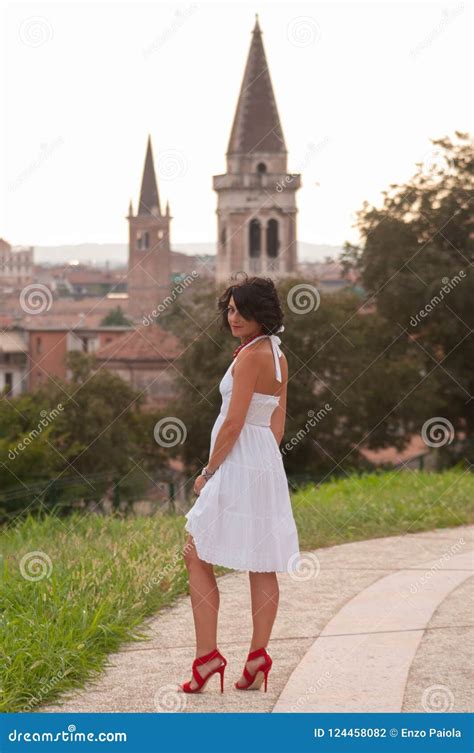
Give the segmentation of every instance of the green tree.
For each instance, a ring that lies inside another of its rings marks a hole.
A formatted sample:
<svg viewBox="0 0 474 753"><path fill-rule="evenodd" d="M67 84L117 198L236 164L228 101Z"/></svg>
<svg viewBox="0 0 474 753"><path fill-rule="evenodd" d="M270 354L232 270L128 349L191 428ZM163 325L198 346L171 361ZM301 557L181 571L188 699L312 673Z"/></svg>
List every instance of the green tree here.
<svg viewBox="0 0 474 753"><path fill-rule="evenodd" d="M139 466L145 472L155 471L168 461L168 456L154 439L150 416L143 412L144 396L133 389L122 379L105 368L98 369L94 356L74 351L67 355L67 365L71 373L69 382L51 378L36 392L7 401L0 401L0 424L2 428L0 439L0 483L3 491L39 479L52 479L61 475L73 476L82 479L94 474L107 474L122 479Z"/></svg>
<svg viewBox="0 0 474 753"><path fill-rule="evenodd" d="M362 241L360 246L345 244L345 265L359 270L364 287L380 315L392 324L397 324L417 347L423 358L426 372L435 375L439 385L438 413L450 421L459 437L466 436L460 454L474 460L472 441L474 425L474 371L473 310L474 286L472 267L474 256L474 215L472 209L474 171L473 144L468 134L456 132L456 139L445 138L432 140L433 150L429 163L419 164L413 178L404 185L393 184L384 194L383 206L379 208L365 204L358 214L358 225Z"/></svg>
<svg viewBox="0 0 474 753"><path fill-rule="evenodd" d="M133 322L128 319L120 306L117 307L108 312L106 316L100 321L100 326L133 326Z"/></svg>

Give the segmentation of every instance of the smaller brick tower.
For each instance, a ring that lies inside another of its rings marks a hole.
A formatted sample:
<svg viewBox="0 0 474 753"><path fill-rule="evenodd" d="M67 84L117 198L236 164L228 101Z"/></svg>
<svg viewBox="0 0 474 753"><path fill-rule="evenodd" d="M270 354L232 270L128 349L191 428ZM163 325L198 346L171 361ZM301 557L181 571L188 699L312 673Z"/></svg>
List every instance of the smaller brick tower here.
<svg viewBox="0 0 474 753"><path fill-rule="evenodd" d="M159 195L154 166L151 138L149 135L143 173L138 211L134 216L131 200L127 218L129 222L129 250L127 279L129 300L128 311L129 317L138 323L144 316L148 315L169 295L171 287L170 236L170 223L171 219L168 202L165 214L161 213Z"/></svg>

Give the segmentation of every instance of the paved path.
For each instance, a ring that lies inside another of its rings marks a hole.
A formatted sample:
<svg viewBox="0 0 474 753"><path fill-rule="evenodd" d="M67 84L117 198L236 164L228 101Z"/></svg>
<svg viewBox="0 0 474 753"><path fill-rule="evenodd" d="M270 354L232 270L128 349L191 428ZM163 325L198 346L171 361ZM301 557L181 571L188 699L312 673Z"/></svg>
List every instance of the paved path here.
<svg viewBox="0 0 474 753"><path fill-rule="evenodd" d="M279 573L280 606L268 650L275 662L268 678L268 692L241 692L233 688L233 681L238 679L246 656L251 632L250 595L247 573L232 572L218 579L221 598L219 621L219 647L228 660L224 694L219 693L219 677L215 674L202 694L190 695L178 691L179 683L189 678L194 652L194 630L189 596L183 596L174 604L146 622L149 641L129 644L109 658L111 663L99 680L53 704L36 709L49 712L217 712L421 712L428 711L473 712L474 708L470 670L473 652L474 616L474 525L339 545L304 553L306 567L299 578Z"/></svg>

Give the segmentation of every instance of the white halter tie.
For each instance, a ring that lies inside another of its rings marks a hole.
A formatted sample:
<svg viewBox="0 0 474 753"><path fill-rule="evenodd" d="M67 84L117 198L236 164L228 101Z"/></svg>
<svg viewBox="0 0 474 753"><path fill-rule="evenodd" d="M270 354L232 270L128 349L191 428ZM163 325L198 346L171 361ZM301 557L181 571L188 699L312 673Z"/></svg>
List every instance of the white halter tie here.
<svg viewBox="0 0 474 753"><path fill-rule="evenodd" d="M277 381L282 382L282 377L279 357L283 354L279 346L282 340L275 334L270 334L269 337L271 342L275 365ZM278 332L282 332L284 329L283 325L279 328Z"/></svg>
<svg viewBox="0 0 474 753"><path fill-rule="evenodd" d="M270 335L263 335L259 336L245 345L243 346L242 350L253 342L264 337L269 337L271 344L274 359L276 374L277 381L282 382L282 377L280 363L279 359L282 354L282 352L279 346L282 340L275 334ZM277 332L283 332L285 326L281 325Z"/></svg>

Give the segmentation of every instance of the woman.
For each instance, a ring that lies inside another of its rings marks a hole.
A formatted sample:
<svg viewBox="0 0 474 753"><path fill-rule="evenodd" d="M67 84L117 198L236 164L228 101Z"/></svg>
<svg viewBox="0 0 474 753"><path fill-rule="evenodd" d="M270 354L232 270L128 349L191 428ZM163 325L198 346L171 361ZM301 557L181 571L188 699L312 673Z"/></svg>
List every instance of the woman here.
<svg viewBox="0 0 474 753"><path fill-rule="evenodd" d="M283 331L283 315L274 282L268 278L251 277L227 288L218 302L224 328L240 339L240 345L234 350L233 359L219 385L222 398L221 410L212 429L209 461L195 482L194 490L199 496L188 514L185 529L190 535L183 551L189 575L190 593L196 633L196 658L192 666L192 680L181 685L184 692L199 692L214 673L219 672L222 692L226 659L216 648L219 593L212 564L249 572L253 622L253 634L243 675L235 684L236 689L258 689L264 680L267 691L267 677L273 661L266 650L278 608L279 590L276 572L290 572L299 566L299 542L279 445L283 438L285 425L288 372L287 360L279 348L280 338L273 333Z"/></svg>

